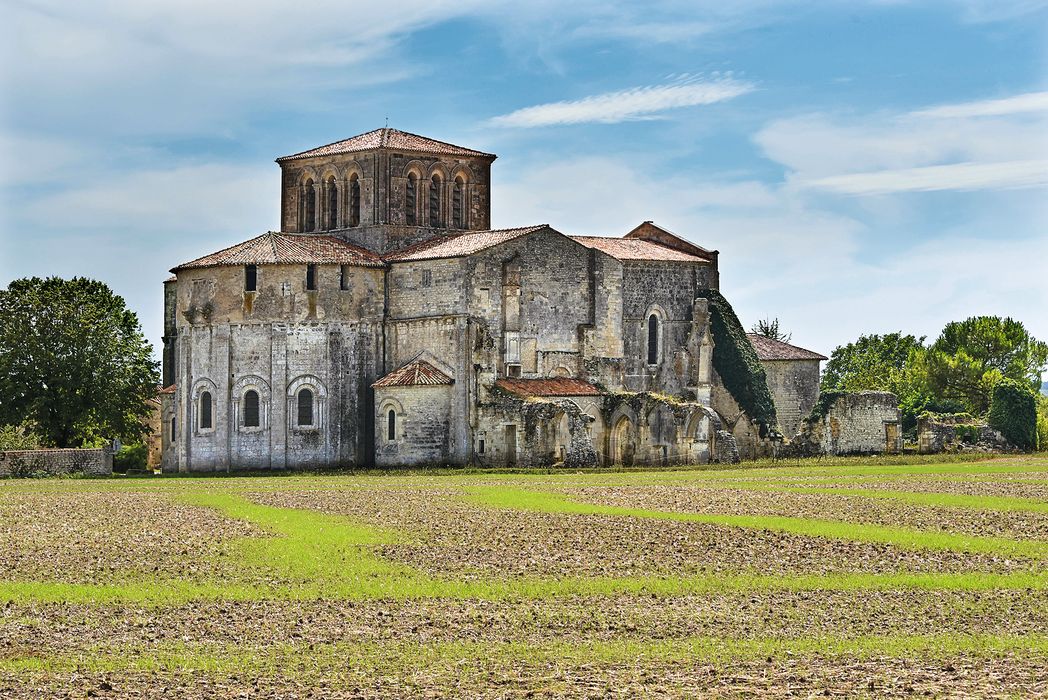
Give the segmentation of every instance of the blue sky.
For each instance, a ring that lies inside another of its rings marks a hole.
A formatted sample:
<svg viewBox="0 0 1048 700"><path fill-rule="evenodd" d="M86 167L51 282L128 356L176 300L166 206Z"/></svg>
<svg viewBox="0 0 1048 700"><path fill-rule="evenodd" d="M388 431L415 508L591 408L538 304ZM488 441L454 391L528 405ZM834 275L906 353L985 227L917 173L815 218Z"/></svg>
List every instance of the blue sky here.
<svg viewBox="0 0 1048 700"><path fill-rule="evenodd" d="M546 222L565 233L619 235L649 219L721 254L722 289L746 325L776 316L798 344L826 353L863 333L900 330L934 338L946 322L977 314L1012 315L1043 340L1048 334L1048 2L1025 0L790 2L783 0L608 2L415 1L375 3L318 0L314 3L123 0L0 0L0 284L25 275L85 275L104 280L126 297L155 344L161 333L162 282L171 266L278 227L279 171L272 159L384 125L500 154L494 166L493 222L497 227Z"/></svg>

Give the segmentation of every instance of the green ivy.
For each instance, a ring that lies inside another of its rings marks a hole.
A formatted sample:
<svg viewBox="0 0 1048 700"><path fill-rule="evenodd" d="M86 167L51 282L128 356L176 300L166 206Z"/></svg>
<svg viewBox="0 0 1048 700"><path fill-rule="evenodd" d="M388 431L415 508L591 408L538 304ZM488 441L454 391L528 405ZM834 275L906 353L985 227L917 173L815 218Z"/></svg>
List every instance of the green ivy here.
<svg viewBox="0 0 1048 700"><path fill-rule="evenodd" d="M839 398L849 395L850 392L831 390L820 392L816 402L808 416L804 419L807 424L813 424L822 420L828 413L831 407L836 403Z"/></svg>
<svg viewBox="0 0 1048 700"><path fill-rule="evenodd" d="M1037 446L1037 425L1036 398L1027 384L1011 379L1003 379L997 383L993 390L987 421L989 425L997 430L1010 442L1017 447L1024 450L1034 450Z"/></svg>
<svg viewBox="0 0 1048 700"><path fill-rule="evenodd" d="M710 322L714 345L713 366L729 392L751 419L757 422L761 437L765 437L777 429L777 418L774 404L767 386L766 373L742 326L728 301L715 289L701 289L696 296L707 299L711 317Z"/></svg>

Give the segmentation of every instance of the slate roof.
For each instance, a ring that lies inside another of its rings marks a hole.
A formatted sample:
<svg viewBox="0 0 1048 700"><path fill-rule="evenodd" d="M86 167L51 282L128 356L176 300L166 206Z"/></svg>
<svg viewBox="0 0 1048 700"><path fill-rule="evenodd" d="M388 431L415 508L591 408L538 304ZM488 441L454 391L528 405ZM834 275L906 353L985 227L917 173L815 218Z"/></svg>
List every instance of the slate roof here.
<svg viewBox="0 0 1048 700"><path fill-rule="evenodd" d="M753 346L759 359L763 361L788 360L827 360L828 358L818 353L786 343L755 334L746 334Z"/></svg>
<svg viewBox="0 0 1048 700"><path fill-rule="evenodd" d="M601 394L601 389L581 379L567 378L524 379L516 378L500 378L495 383L496 387L520 396L548 397L567 396L595 396Z"/></svg>
<svg viewBox="0 0 1048 700"><path fill-rule="evenodd" d="M293 160L314 157L366 151L382 148L397 150L457 156L497 158L494 154L487 153L387 127L371 131L329 144L298 153L277 158L278 163Z"/></svg>
<svg viewBox="0 0 1048 700"><path fill-rule="evenodd" d="M709 263L709 259L677 250L645 240L639 239L615 238L591 236L571 236L572 239L587 247L599 250L619 260L671 261L676 262Z"/></svg>
<svg viewBox="0 0 1048 700"><path fill-rule="evenodd" d="M338 264L368 267L384 267L382 259L375 253L328 235L267 232L258 237L180 265L170 271L175 272L185 269L230 265L299 264L303 263Z"/></svg>
<svg viewBox="0 0 1048 700"><path fill-rule="evenodd" d="M459 257L466 256L519 237L549 227L545 224L511 229L475 231L439 236L407 247L384 256L385 261L394 262L415 261Z"/></svg>
<svg viewBox="0 0 1048 700"><path fill-rule="evenodd" d="M374 383L371 387L406 386L431 386L450 385L454 383L453 379L427 361L420 359L416 359L386 375Z"/></svg>

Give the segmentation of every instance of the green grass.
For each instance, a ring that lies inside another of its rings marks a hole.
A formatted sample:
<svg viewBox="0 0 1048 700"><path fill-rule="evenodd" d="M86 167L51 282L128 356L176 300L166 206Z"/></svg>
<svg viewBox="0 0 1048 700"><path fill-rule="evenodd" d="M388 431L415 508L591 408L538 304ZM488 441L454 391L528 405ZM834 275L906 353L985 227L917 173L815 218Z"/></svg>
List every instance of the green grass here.
<svg viewBox="0 0 1048 700"><path fill-rule="evenodd" d="M813 537L884 544L911 550L939 550L1043 559L1048 558L1048 542L959 534L939 531L783 516L701 514L599 505L572 500L552 493L495 487L475 487L470 490L472 500L490 506L535 512L617 516L704 523L725 526L768 530Z"/></svg>
<svg viewBox="0 0 1048 700"><path fill-rule="evenodd" d="M251 522L271 534L263 538L244 538L238 543L237 562L242 568L242 577L225 581L138 579L124 583L100 584L0 581L0 600L21 603L56 602L102 604L176 605L197 600L292 600L455 599L516 600L578 595L640 595L675 596L738 590L866 590L913 589L972 590L1048 588L1048 574L1022 572L1009 574L967 573L818 574L787 576L743 572L732 574L677 576L526 578L460 580L433 577L406 566L395 564L373 553L376 545L405 540L405 534L360 525L341 517L311 511L259 505L237 495L212 491L186 493L180 498L196 506L214 508L228 516ZM703 519L708 516L617 508L572 502L552 494L489 487L476 489L472 497L490 505L554 512L619 515L685 520ZM940 533L923 533L896 528L883 528L859 533L913 546L999 547L997 538L961 538L958 542ZM853 525L794 519L745 519L746 527L781 527L817 536L853 538ZM946 539L914 540L919 535Z"/></svg>

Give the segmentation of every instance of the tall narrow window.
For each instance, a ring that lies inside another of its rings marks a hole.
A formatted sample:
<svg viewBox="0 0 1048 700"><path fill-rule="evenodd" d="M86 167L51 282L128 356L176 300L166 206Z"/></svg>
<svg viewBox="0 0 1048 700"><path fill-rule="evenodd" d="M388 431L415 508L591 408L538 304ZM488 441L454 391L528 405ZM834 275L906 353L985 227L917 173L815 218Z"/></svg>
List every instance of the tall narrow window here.
<svg viewBox="0 0 1048 700"><path fill-rule="evenodd" d="M461 229L465 228L464 206L464 196L465 184L462 177L458 176L455 180L453 189L452 208L452 215L453 227L457 229Z"/></svg>
<svg viewBox="0 0 1048 700"><path fill-rule="evenodd" d="M313 291L317 289L316 276L316 264L307 264L306 271L306 290Z"/></svg>
<svg viewBox="0 0 1048 700"><path fill-rule="evenodd" d="M441 181L439 176L434 174L431 179L429 197L429 226L435 228L441 228L442 224L440 216L441 212Z"/></svg>
<svg viewBox="0 0 1048 700"><path fill-rule="evenodd" d="M245 265L245 277L244 290L250 292L255 292L257 289L257 265Z"/></svg>
<svg viewBox="0 0 1048 700"><path fill-rule="evenodd" d="M206 391L201 393L200 397L199 416L199 428L202 430L210 430L213 426L212 419L212 394Z"/></svg>
<svg viewBox="0 0 1048 700"><path fill-rule="evenodd" d="M405 220L407 225L416 225L417 221L417 190L418 184L416 175L413 173L409 173L406 187L405 202Z"/></svg>
<svg viewBox="0 0 1048 700"><path fill-rule="evenodd" d="M655 314L651 314L648 318L647 351L647 364L653 365L658 363L658 343L659 319Z"/></svg>
<svg viewBox="0 0 1048 700"><path fill-rule="evenodd" d="M347 265L342 265L340 269L340 290L346 291L350 289L351 281L351 266Z"/></svg>
<svg viewBox="0 0 1048 700"><path fill-rule="evenodd" d="M301 427L308 427L313 425L314 403L314 399L313 392L309 389L305 388L300 390L297 396L297 425Z"/></svg>
<svg viewBox="0 0 1048 700"><path fill-rule="evenodd" d="M326 229L334 229L338 227L338 188L334 176L329 176L325 182L324 188L326 215Z"/></svg>
<svg viewBox="0 0 1048 700"><path fill-rule="evenodd" d="M260 400L258 392L254 390L248 390L244 395L243 401L244 423L244 427L260 427Z"/></svg>
<svg viewBox="0 0 1048 700"><path fill-rule="evenodd" d="M176 439L176 420L173 416L170 421L170 439L171 443L174 443Z"/></svg>
<svg viewBox="0 0 1048 700"><path fill-rule="evenodd" d="M302 208L302 230L307 231L313 231L316 227L316 197L314 183L312 179L308 179L303 187L302 195L303 199Z"/></svg>
<svg viewBox="0 0 1048 700"><path fill-rule="evenodd" d="M396 423L397 419L395 409L389 409L387 416L387 441L396 441Z"/></svg>
<svg viewBox="0 0 1048 700"><path fill-rule="evenodd" d="M359 226L360 221L360 184L358 176L355 173L351 175L349 183L349 219L348 226L353 227Z"/></svg>

